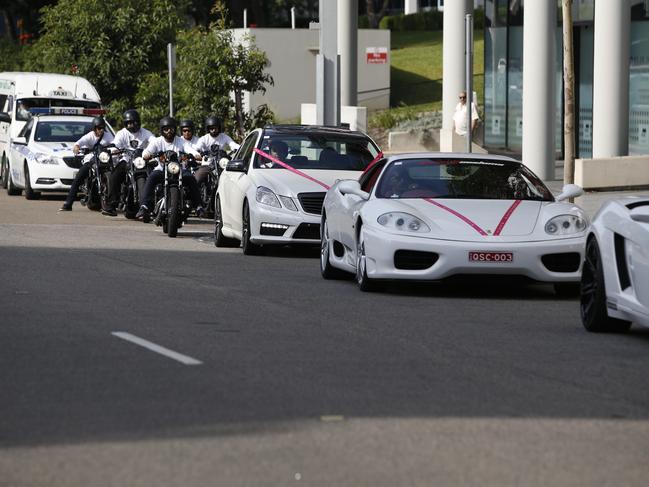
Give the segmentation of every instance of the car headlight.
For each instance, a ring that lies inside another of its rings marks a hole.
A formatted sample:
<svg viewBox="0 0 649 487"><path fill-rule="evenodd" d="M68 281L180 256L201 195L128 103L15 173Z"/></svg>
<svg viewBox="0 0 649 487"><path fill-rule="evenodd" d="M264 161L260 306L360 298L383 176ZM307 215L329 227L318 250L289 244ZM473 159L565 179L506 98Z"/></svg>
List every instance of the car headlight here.
<svg viewBox="0 0 649 487"><path fill-rule="evenodd" d="M136 169L140 169L144 168L146 164L145 161L142 157L138 157L134 159L133 164Z"/></svg>
<svg viewBox="0 0 649 487"><path fill-rule="evenodd" d="M36 162L40 163L41 164L51 164L55 165L60 163L59 162L57 158L48 154L37 154L35 158Z"/></svg>
<svg viewBox="0 0 649 487"><path fill-rule="evenodd" d="M175 175L179 173L180 171L180 164L176 162L171 162L167 164L167 169L170 174Z"/></svg>
<svg viewBox="0 0 649 487"><path fill-rule="evenodd" d="M297 211L297 208L292 198L287 196L281 196L280 194L279 198L284 207L289 210L293 211Z"/></svg>
<svg viewBox="0 0 649 487"><path fill-rule="evenodd" d="M280 202L274 192L268 188L261 186L257 188L256 194L256 198L257 202L277 208L281 208Z"/></svg>
<svg viewBox="0 0 649 487"><path fill-rule="evenodd" d="M586 230L587 226L586 220L580 217L573 215L560 215L555 217L554 217L547 222L545 226L545 232L550 235L556 236L580 233Z"/></svg>
<svg viewBox="0 0 649 487"><path fill-rule="evenodd" d="M407 213L399 212L389 212L391 213L386 213L378 217L377 222L381 225L391 230L395 230L407 232L420 233L430 232L430 229L427 224L420 219Z"/></svg>
<svg viewBox="0 0 649 487"><path fill-rule="evenodd" d="M100 162L104 164L108 163L109 162L111 157L109 153L107 152L101 152L98 157Z"/></svg>

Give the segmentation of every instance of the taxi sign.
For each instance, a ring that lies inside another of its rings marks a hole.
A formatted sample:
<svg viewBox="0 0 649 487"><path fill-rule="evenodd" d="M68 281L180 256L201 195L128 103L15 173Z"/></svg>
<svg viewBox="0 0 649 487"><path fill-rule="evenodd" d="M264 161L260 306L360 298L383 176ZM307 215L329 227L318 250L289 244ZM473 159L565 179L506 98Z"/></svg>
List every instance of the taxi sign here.
<svg viewBox="0 0 649 487"><path fill-rule="evenodd" d="M61 97L73 97L72 93L60 87L51 91L50 92L48 96Z"/></svg>

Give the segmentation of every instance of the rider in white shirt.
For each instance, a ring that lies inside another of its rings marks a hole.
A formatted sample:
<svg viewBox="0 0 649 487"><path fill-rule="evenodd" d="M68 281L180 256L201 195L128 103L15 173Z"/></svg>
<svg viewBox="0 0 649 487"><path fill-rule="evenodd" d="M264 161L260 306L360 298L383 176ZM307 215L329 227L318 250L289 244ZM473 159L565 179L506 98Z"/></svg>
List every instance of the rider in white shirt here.
<svg viewBox="0 0 649 487"><path fill-rule="evenodd" d="M162 135L159 137L150 139L148 146L144 149L142 157L147 161L158 154L168 151L172 151L178 154L182 152L193 155L197 160L201 161L201 156L199 152L191 146L190 142L180 137L176 136L177 124L176 120L172 117L166 116L161 119L160 124L160 128ZM150 221L150 210L153 205L153 195L156 185L164 181L163 164L159 162L147 179L141 199L141 206L136 216L136 218L146 222ZM188 171L183 170L182 176L183 184L189 188L192 202L196 209L196 213L200 218L204 214L204 210L201 205L200 193L196 181Z"/></svg>
<svg viewBox="0 0 649 487"><path fill-rule="evenodd" d="M221 149L228 152L236 150L241 146L229 136L222 132L222 121L217 117L210 115L205 119L205 126L207 133L200 138L198 144L197 149L202 153L207 153L214 144L218 145ZM195 172L194 176L199 183L206 179L210 169L208 166L202 166Z"/></svg>
<svg viewBox="0 0 649 487"><path fill-rule="evenodd" d="M78 154L81 148L91 149L98 144L102 146L107 146L113 143L115 137L108 131L106 131L106 123L102 116L93 117L92 124L92 130L80 138L73 146L73 154ZM89 153L83 158L83 164L77 173L72 183L66 199L59 211L71 211L80 184L88 177L92 164L93 154Z"/></svg>
<svg viewBox="0 0 649 487"><path fill-rule="evenodd" d="M135 109L130 109L123 113L124 126L115 136L114 143L116 148L121 150L130 149L144 149L148 144L150 139L155 136L148 130L141 127L141 121L139 113ZM108 206L101 213L105 215L112 216L117 216L116 208L119 202L119 195L120 189L127 175L127 169L126 160L122 158L112 170L109 181L109 193ZM136 141L137 145L133 148L132 141Z"/></svg>

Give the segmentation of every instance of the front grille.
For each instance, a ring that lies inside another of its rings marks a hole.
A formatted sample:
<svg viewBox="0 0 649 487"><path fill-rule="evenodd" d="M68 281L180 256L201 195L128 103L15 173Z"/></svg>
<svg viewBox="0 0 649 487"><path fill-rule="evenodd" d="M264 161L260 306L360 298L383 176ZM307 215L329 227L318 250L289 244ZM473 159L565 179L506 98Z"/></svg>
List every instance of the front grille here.
<svg viewBox="0 0 649 487"><path fill-rule="evenodd" d="M77 169L81 167L82 165L82 160L81 158L71 157L63 157L63 160L67 166L73 168Z"/></svg>
<svg viewBox="0 0 649 487"><path fill-rule="evenodd" d="M293 235L293 239L305 239L320 240L320 224L312 223L301 223L296 230Z"/></svg>
<svg viewBox="0 0 649 487"><path fill-rule="evenodd" d="M541 259L545 267L552 272L560 272L569 273L578 271L581 258L579 253L573 252L568 253L544 254Z"/></svg>
<svg viewBox="0 0 649 487"><path fill-rule="evenodd" d="M397 250L394 255L394 262L395 268L405 270L423 270L429 268L435 264L439 257L438 253L432 252L417 251L407 250Z"/></svg>
<svg viewBox="0 0 649 487"><path fill-rule="evenodd" d="M303 209L307 213L321 215L322 211L323 202L326 194L325 192L315 192L311 193L298 193L298 199Z"/></svg>

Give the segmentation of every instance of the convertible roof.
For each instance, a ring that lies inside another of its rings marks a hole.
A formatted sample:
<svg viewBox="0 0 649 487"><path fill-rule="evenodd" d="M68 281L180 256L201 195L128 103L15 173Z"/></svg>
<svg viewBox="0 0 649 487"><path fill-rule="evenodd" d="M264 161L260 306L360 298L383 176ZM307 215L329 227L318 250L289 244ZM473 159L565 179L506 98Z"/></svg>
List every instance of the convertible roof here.
<svg viewBox="0 0 649 487"><path fill-rule="evenodd" d="M264 128L264 132L292 134L301 133L337 134L355 135L357 136L368 137L365 133L358 131L352 131L347 128L334 126L310 125L288 124L279 124L275 125L269 125Z"/></svg>

